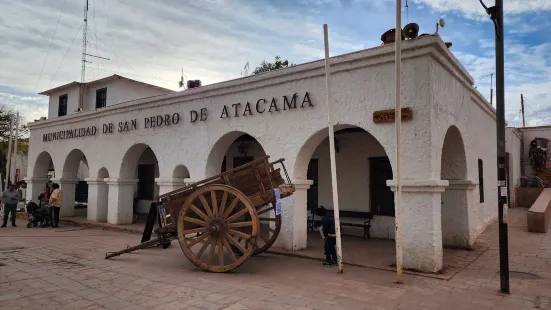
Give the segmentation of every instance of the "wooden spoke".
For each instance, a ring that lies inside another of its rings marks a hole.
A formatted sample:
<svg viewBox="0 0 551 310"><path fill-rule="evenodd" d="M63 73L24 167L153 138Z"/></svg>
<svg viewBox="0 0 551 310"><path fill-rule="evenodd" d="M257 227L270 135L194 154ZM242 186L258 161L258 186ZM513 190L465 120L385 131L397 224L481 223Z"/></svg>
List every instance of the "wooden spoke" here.
<svg viewBox="0 0 551 310"><path fill-rule="evenodd" d="M223 218L227 218L229 215L233 210L239 201L239 197L236 197L231 203L227 210L224 212L223 217Z"/></svg>
<svg viewBox="0 0 551 310"><path fill-rule="evenodd" d="M206 221L208 221L210 220L209 217L196 206L193 204L192 204L188 207L192 210L203 219Z"/></svg>
<svg viewBox="0 0 551 310"><path fill-rule="evenodd" d="M186 230L184 230L183 233L184 235L200 232L206 232L207 230L207 228L205 227L201 227L199 228L192 229Z"/></svg>
<svg viewBox="0 0 551 310"><path fill-rule="evenodd" d="M234 246L242 253L246 253L246 249L237 241L232 237L228 235L226 236L229 242Z"/></svg>
<svg viewBox="0 0 551 310"><path fill-rule="evenodd" d="M210 243L211 245L212 238L209 237L209 239L205 241L203 245L199 251L196 256L199 260L200 259L202 255L205 251L207 247L208 247Z"/></svg>
<svg viewBox="0 0 551 310"><path fill-rule="evenodd" d="M250 211L246 208L245 208L240 211L232 215L231 217L227 218L227 222L231 222L230 223L242 216L249 212Z"/></svg>
<svg viewBox="0 0 551 310"><path fill-rule="evenodd" d="M273 233L277 232L276 231L275 229L271 228L269 228L269 231Z"/></svg>
<svg viewBox="0 0 551 310"><path fill-rule="evenodd" d="M223 244L226 248L230 254L230 255L232 259L234 263L237 259L234 253L232 248L230 246L228 240L226 236L224 236L223 240Z"/></svg>
<svg viewBox="0 0 551 310"><path fill-rule="evenodd" d="M221 216L224 212L224 209L227 202L228 196L228 192L224 191L223 193L222 200L220 206L219 213Z"/></svg>
<svg viewBox="0 0 551 310"><path fill-rule="evenodd" d="M196 244L200 242L206 238L210 236L211 235L207 232L197 237L193 240L187 244L190 248L194 246Z"/></svg>
<svg viewBox="0 0 551 310"><path fill-rule="evenodd" d="M213 216L215 216L216 217L218 213L218 203L216 195L216 191L212 190L214 191L211 191L211 198L212 208Z"/></svg>
<svg viewBox="0 0 551 310"><path fill-rule="evenodd" d="M201 269L213 272L228 272L240 266L252 255L256 248L257 240L263 243L258 236L260 224L255 207L249 197L242 192L231 186L223 184L209 184L190 189L179 212L176 227L179 243L184 254L190 262Z"/></svg>
<svg viewBox="0 0 551 310"><path fill-rule="evenodd" d="M275 210L275 206L272 206L272 207L265 209L257 213L259 216L263 214L272 210Z"/></svg>
<svg viewBox="0 0 551 310"><path fill-rule="evenodd" d="M213 214L209 204L206 199L203 195L200 195L199 198L206 212L209 217L213 217Z"/></svg>
<svg viewBox="0 0 551 310"><path fill-rule="evenodd" d="M276 218L259 218L260 221L266 221L275 222L276 220Z"/></svg>
<svg viewBox="0 0 551 310"><path fill-rule="evenodd" d="M232 235L240 237L247 240L251 238L251 236L239 231L237 231L233 229L228 229L228 233Z"/></svg>
<svg viewBox="0 0 551 310"><path fill-rule="evenodd" d="M210 265L211 265L212 260L214 255L214 253L216 246L216 241L217 240L213 239L211 241L211 247L209 253L208 259L207 260L207 264Z"/></svg>
<svg viewBox="0 0 551 310"><path fill-rule="evenodd" d="M189 222L197 224L202 226L206 226L207 224L207 222L203 221L200 220L195 218L189 217L184 217L184 221L187 222Z"/></svg>
<svg viewBox="0 0 551 310"><path fill-rule="evenodd" d="M230 223L226 226L229 228L234 228L241 227L252 226L253 224L253 222L252 221L248 221L246 222L240 222Z"/></svg>
<svg viewBox="0 0 551 310"><path fill-rule="evenodd" d="M222 239L220 238L218 238L218 262L220 267L224 267L224 255L223 250Z"/></svg>
<svg viewBox="0 0 551 310"><path fill-rule="evenodd" d="M270 242L269 241L269 239L265 239L267 238L263 236L265 235L260 234L261 239L266 243Z"/></svg>

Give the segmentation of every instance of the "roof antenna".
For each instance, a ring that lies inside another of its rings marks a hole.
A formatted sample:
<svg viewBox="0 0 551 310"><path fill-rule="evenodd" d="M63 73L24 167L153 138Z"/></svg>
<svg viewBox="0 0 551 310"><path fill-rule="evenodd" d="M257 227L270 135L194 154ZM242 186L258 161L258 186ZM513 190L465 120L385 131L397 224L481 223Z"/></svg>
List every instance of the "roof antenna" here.
<svg viewBox="0 0 551 310"><path fill-rule="evenodd" d="M179 88L185 87L184 86L184 80L183 69L183 65L182 67L182 71L181 80L179 82Z"/></svg>

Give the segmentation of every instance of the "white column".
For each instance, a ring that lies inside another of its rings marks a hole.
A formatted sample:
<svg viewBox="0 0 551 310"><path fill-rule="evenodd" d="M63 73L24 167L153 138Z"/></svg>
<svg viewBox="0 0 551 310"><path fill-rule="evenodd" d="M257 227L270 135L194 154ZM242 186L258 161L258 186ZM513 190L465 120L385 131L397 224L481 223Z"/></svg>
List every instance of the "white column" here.
<svg viewBox="0 0 551 310"><path fill-rule="evenodd" d="M296 251L306 248L307 244L307 191L314 181L301 179L302 180L292 180L296 190L293 195L283 200L292 201L292 204L283 202L282 219L282 225L280 233L274 245L274 247L282 248L289 251Z"/></svg>
<svg viewBox="0 0 551 310"><path fill-rule="evenodd" d="M109 187L104 178L89 178L85 179L88 185L88 192L87 215L87 220L97 222L103 222L107 221L108 203L108 199Z"/></svg>
<svg viewBox="0 0 551 310"><path fill-rule="evenodd" d="M111 178L107 180L107 184L109 185L107 221L111 224L132 224L133 218L134 188L138 181L137 179L127 179Z"/></svg>
<svg viewBox="0 0 551 310"><path fill-rule="evenodd" d="M448 185L448 181L442 180L405 180L401 179L402 197L402 210L403 266L404 268L426 272L437 272L441 270L443 266L443 254L441 220L441 194ZM393 180L388 180L387 184L394 192L396 188Z"/></svg>
<svg viewBox="0 0 551 310"><path fill-rule="evenodd" d="M442 233L443 245L456 248L471 248L475 240L475 236L471 236L472 227L474 226L470 214L476 215L473 205L474 201L474 190L478 182L467 180L449 180L449 185L442 194Z"/></svg>
<svg viewBox="0 0 551 310"><path fill-rule="evenodd" d="M155 180L156 182L159 187L159 195L163 195L164 194L178 189L185 186L188 183L185 181L190 179L176 178L156 178Z"/></svg>
<svg viewBox="0 0 551 310"><path fill-rule="evenodd" d="M47 184L49 180L50 179L46 178L33 177L29 179L24 180L27 182L27 196L26 200L29 201L33 200L32 201L38 204L39 204L38 200L38 196L42 193Z"/></svg>
<svg viewBox="0 0 551 310"><path fill-rule="evenodd" d="M62 194L62 200L60 212L60 218L74 216L75 197L76 185L79 181L75 179L67 179L61 178L59 179L52 179L53 183L59 183Z"/></svg>

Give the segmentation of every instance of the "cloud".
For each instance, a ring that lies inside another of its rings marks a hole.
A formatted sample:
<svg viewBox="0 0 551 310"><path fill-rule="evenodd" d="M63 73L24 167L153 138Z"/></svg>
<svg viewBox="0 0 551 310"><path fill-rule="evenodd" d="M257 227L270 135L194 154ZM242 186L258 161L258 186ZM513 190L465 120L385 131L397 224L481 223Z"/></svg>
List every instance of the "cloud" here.
<svg viewBox="0 0 551 310"><path fill-rule="evenodd" d="M487 14L480 4L478 0L413 0L414 3L423 4L439 12L460 12L465 17L473 19L479 19L483 17L487 18ZM504 14L514 14L531 13L551 10L551 0L504 0ZM483 0L487 7L493 6L495 1L493 0Z"/></svg>

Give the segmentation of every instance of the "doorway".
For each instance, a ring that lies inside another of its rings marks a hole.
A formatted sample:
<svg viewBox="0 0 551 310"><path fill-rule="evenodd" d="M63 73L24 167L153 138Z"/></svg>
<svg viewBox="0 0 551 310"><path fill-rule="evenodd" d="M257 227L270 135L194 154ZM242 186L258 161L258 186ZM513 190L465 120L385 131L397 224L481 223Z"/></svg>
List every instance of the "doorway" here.
<svg viewBox="0 0 551 310"><path fill-rule="evenodd" d="M371 157L369 160L369 177L370 183L369 187L370 199L370 207L371 211L374 215L389 216L395 216L394 201L394 194L386 182L393 179L392 168L388 157Z"/></svg>
<svg viewBox="0 0 551 310"><path fill-rule="evenodd" d="M308 188L307 193L307 210L316 210L318 206L318 159L311 159L308 166L307 175L307 179L313 181L313 184Z"/></svg>

